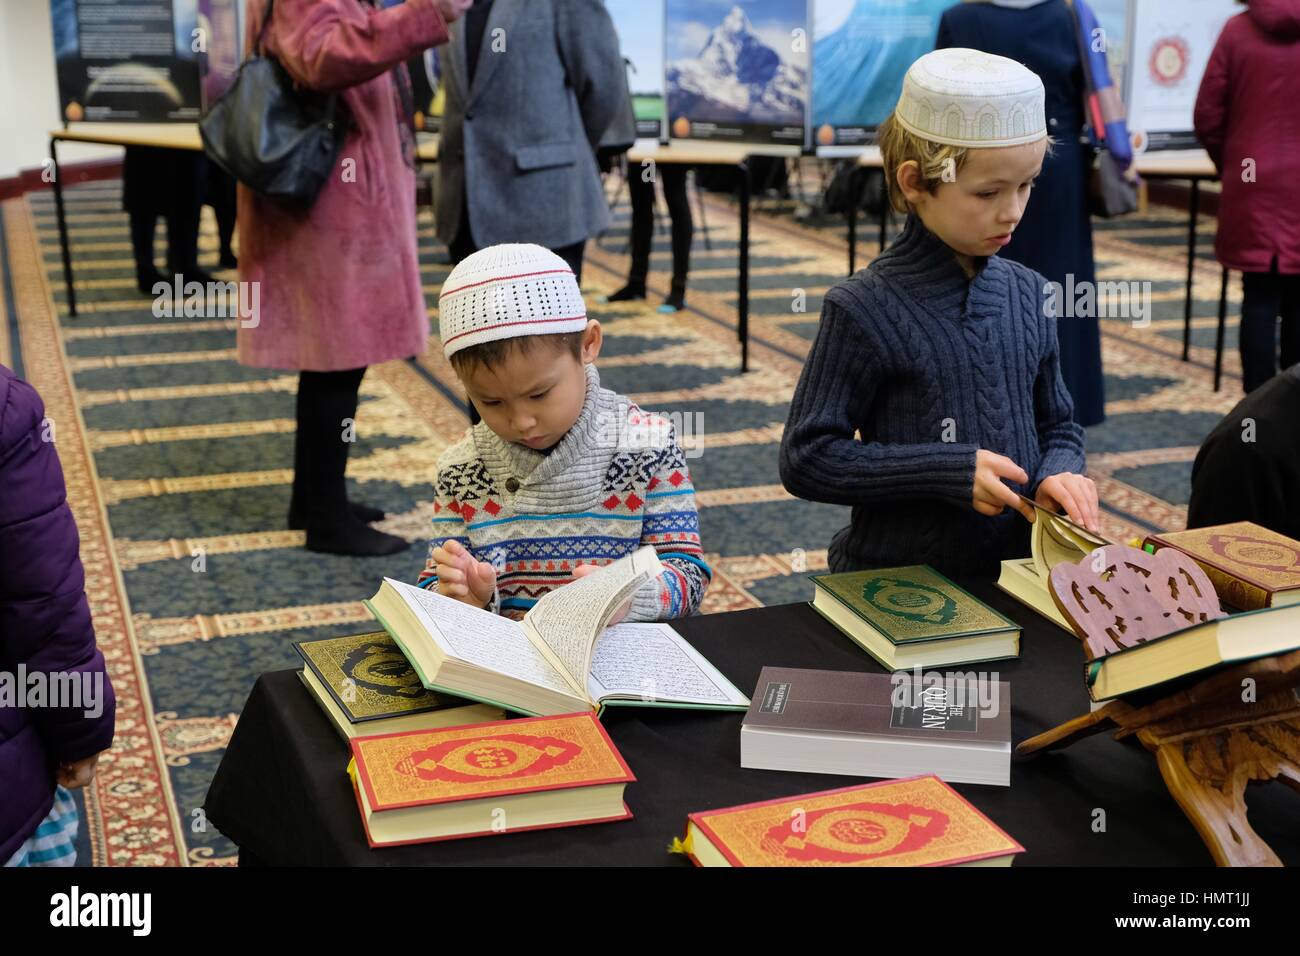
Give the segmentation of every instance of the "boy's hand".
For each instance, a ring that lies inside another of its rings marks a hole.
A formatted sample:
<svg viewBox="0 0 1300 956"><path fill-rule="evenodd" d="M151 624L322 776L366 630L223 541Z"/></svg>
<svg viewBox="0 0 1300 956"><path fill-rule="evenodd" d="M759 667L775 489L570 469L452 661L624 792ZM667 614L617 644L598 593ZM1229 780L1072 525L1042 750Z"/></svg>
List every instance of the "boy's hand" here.
<svg viewBox="0 0 1300 956"><path fill-rule="evenodd" d="M632 600L630 596L614 613L605 626L612 626L621 622L631 608ZM580 564L574 570L574 578L579 579L585 577L601 569L601 566L590 564Z"/></svg>
<svg viewBox="0 0 1300 956"><path fill-rule="evenodd" d="M491 601L496 585L496 571L492 564L475 560L472 554L458 541L448 540L433 550L429 563L434 565L438 581L437 589L440 594L483 608Z"/></svg>
<svg viewBox="0 0 1300 956"><path fill-rule="evenodd" d="M980 514L991 516L999 514L1008 506L1016 509L1032 522L1034 518L1034 510L1020 496L1004 483L1002 479L1008 479L1027 486L1029 478L1025 473L1011 458L980 448L976 454L976 466L972 496L972 507Z"/></svg>
<svg viewBox="0 0 1300 956"><path fill-rule="evenodd" d="M1050 510L1063 510L1070 519L1095 533L1100 533L1098 496L1095 484L1091 478L1074 473L1063 472L1046 478L1040 483L1034 501Z"/></svg>
<svg viewBox="0 0 1300 956"><path fill-rule="evenodd" d="M68 789L76 789L85 787L93 780L100 755L96 754L78 761L59 764L56 771L56 780L58 784Z"/></svg>

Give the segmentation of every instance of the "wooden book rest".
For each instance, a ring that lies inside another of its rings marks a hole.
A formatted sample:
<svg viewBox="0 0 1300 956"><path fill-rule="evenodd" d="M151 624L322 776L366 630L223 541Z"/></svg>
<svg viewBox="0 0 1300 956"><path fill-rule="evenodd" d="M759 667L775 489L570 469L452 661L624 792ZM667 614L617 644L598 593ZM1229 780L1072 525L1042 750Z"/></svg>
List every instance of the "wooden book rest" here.
<svg viewBox="0 0 1300 956"><path fill-rule="evenodd" d="M1021 743L1015 750L1022 757L1061 747L1116 725L1116 740L1133 734L1155 756L1164 781L1220 866L1281 865L1280 860L1248 824L1244 795L1248 782L1279 779L1300 792L1300 650L1229 666L1187 687L1139 706L1119 698ZM1084 644L1088 660L1162 636L1189 625L1225 616L1207 576L1191 559L1170 548L1152 554L1119 545L1095 550L1076 565L1065 563L1053 568L1048 585L1053 599Z"/></svg>

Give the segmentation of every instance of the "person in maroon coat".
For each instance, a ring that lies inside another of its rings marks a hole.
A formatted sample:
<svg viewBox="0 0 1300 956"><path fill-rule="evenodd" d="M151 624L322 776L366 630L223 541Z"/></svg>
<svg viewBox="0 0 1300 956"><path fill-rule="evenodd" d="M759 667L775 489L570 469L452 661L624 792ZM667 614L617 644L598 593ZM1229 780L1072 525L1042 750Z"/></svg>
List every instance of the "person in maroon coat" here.
<svg viewBox="0 0 1300 956"><path fill-rule="evenodd" d="M1222 189L1215 249L1222 266L1243 272L1240 345L1244 389L1248 393L1279 372L1277 318L1281 314L1281 368L1300 362L1300 105L1300 0L1249 0L1246 12L1227 20L1211 56L1199 89L1194 115L1195 132L1221 174Z"/></svg>
<svg viewBox="0 0 1300 956"><path fill-rule="evenodd" d="M63 475L41 399L31 386L0 364L0 865L69 861L70 839L60 844L58 837L76 828L75 807L63 789L56 804L56 788L84 787L93 777L99 754L111 745L115 726L115 699L94 634L79 553L79 535L67 501ZM56 700L36 698L36 682L65 688ZM69 675L53 682L52 675Z"/></svg>
<svg viewBox="0 0 1300 956"><path fill-rule="evenodd" d="M245 44L249 54L260 35L264 52L276 58L298 87L339 95L351 124L330 177L309 209L279 202L238 185L239 279L258 291L258 314L237 329L238 358L242 365L299 372L293 482L287 526L306 531L306 548L315 552L368 556L393 554L408 548L408 541L368 526L385 516L382 510L348 499L344 474L354 433L360 384L368 366L422 354L430 336L417 247L413 105L405 61L447 40L447 23L463 14L471 0L410 0L384 9L376 0L249 0Z"/></svg>

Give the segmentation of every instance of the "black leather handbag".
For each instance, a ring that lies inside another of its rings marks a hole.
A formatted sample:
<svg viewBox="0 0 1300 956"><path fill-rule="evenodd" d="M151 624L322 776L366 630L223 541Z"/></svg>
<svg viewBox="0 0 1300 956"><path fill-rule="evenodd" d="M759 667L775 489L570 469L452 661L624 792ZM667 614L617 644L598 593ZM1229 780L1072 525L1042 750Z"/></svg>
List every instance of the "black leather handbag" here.
<svg viewBox="0 0 1300 956"><path fill-rule="evenodd" d="M198 126L206 154L229 174L264 197L305 206L312 204L334 169L350 124L345 107L338 94L323 94L298 87L278 60L262 54L262 40L273 13L274 0L270 0L251 57L240 66L229 90L215 102Z"/></svg>

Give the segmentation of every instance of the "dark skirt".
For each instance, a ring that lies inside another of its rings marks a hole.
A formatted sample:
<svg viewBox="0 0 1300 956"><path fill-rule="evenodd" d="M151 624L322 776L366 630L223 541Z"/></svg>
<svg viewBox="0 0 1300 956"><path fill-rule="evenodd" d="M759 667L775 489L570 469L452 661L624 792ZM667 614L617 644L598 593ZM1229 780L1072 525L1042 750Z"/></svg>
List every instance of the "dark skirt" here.
<svg viewBox="0 0 1300 956"><path fill-rule="evenodd" d="M1091 146L1060 142L1046 160L1023 217L1007 246L998 254L1032 268L1068 289L1067 274L1073 274L1073 285L1096 282L1087 186L1092 156ZM1073 400L1075 421L1082 426L1096 425L1104 419L1104 398L1099 321L1096 316L1079 317L1066 314L1057 319L1062 377Z"/></svg>

